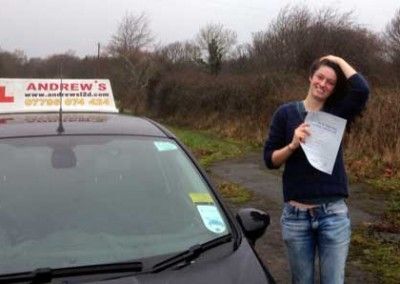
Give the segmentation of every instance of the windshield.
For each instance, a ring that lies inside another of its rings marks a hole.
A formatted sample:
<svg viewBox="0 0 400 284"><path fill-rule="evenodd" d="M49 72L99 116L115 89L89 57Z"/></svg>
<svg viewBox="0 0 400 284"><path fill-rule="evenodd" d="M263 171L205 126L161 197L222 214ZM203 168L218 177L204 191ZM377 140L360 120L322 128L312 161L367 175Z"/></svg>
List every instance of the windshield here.
<svg viewBox="0 0 400 284"><path fill-rule="evenodd" d="M0 274L26 271L42 267L56 268L125 261L182 251L194 244L200 244L230 233L227 221L198 171L186 155L173 140L124 136L64 136L52 137L5 139L0 140Z"/></svg>

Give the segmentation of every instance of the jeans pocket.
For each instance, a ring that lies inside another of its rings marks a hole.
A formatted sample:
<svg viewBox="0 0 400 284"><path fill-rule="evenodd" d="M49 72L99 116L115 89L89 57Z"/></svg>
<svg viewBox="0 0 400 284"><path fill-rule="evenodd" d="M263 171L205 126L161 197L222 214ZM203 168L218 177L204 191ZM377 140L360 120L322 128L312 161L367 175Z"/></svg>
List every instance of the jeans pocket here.
<svg viewBox="0 0 400 284"><path fill-rule="evenodd" d="M294 218L295 217L295 213L291 205L287 203L285 203L283 208L281 218L280 217L281 224L283 224L285 220Z"/></svg>
<svg viewBox="0 0 400 284"><path fill-rule="evenodd" d="M281 224L283 224L285 222L296 221L300 220L304 220L308 219L308 215L307 210L299 209L288 203L285 203L282 214L281 219Z"/></svg>
<svg viewBox="0 0 400 284"><path fill-rule="evenodd" d="M339 200L339 201L328 203L326 207L326 211L328 214L343 215L341 214L348 215L348 208L344 200Z"/></svg>

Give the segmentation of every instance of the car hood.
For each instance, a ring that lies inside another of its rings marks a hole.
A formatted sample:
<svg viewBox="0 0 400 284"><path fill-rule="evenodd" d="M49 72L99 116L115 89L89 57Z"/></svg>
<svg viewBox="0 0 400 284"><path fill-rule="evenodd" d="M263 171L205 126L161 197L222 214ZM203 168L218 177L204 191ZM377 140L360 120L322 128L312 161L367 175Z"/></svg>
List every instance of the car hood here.
<svg viewBox="0 0 400 284"><path fill-rule="evenodd" d="M109 275L100 280L96 278L96 283L113 284L136 283L134 284L150 283L154 284L161 283L166 284L171 283L175 284L217 283L275 283L267 270L259 260L247 240L243 239L238 249L230 254L204 261L199 261L179 269L170 268L166 270L156 273L141 274L132 276L117 276ZM93 279L87 281L92 283ZM81 283L81 279L77 280Z"/></svg>

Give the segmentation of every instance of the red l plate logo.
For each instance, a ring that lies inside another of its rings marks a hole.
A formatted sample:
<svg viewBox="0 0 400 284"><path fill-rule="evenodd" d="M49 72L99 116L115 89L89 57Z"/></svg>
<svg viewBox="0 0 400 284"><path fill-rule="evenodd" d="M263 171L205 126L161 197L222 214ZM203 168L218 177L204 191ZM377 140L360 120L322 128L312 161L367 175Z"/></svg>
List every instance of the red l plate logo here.
<svg viewBox="0 0 400 284"><path fill-rule="evenodd" d="M10 103L14 102L14 97L10 96L6 96L5 90L5 86L0 86L0 103Z"/></svg>

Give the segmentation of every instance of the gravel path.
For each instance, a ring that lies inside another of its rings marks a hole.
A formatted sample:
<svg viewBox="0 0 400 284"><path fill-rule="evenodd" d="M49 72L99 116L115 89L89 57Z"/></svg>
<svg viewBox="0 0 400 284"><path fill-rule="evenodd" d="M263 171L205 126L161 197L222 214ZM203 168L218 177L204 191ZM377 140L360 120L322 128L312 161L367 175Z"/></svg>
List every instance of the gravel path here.
<svg viewBox="0 0 400 284"><path fill-rule="evenodd" d="M281 236L281 231L279 222L283 203L283 199L281 189L281 172L268 170L264 166L261 153L252 153L243 157L234 159L227 160L214 164L210 169L211 177L217 183L224 181L230 181L241 185L253 192L253 199L246 204L240 206L243 207L254 207L265 211L271 215L271 223L263 237L256 244L256 249L261 258L268 267L278 283L290 283L290 274L284 246ZM371 198L365 185L357 184L350 187L350 196L348 203L353 227L359 226L366 222L371 222L380 214L383 206L380 200L375 200ZM347 264L346 277L346 283L379 283L369 272L361 270L358 260L350 259ZM230 208L234 213L238 208L235 204L229 204Z"/></svg>

